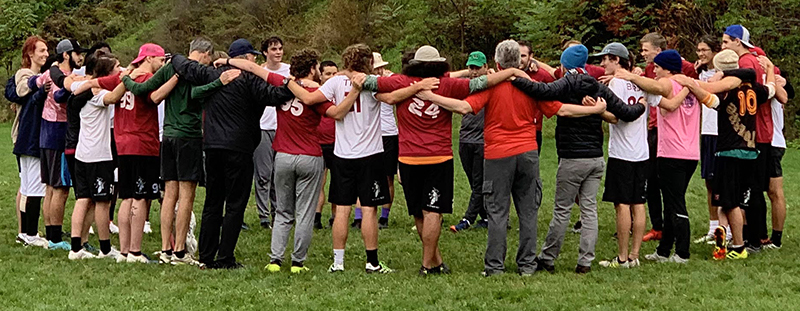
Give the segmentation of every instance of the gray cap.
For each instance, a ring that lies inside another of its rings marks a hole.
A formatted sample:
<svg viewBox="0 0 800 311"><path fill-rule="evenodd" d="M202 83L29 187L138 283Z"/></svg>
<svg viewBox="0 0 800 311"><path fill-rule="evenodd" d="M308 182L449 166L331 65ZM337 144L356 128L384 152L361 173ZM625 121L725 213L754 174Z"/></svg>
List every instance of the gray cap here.
<svg viewBox="0 0 800 311"><path fill-rule="evenodd" d="M593 56L597 57L607 55L613 55L625 59L629 59L629 53L627 49L623 44L616 42L609 44L605 46L601 52L593 55Z"/></svg>
<svg viewBox="0 0 800 311"><path fill-rule="evenodd" d="M77 53L83 53L84 51L76 40L72 39L65 39L60 41L57 45L56 49L56 53L59 54L66 52L74 51Z"/></svg>

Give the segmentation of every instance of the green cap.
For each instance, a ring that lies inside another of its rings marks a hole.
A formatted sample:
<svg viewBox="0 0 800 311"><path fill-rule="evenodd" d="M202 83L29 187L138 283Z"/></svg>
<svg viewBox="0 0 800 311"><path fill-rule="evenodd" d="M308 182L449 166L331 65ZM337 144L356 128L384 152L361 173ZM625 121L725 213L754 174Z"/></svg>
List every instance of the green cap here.
<svg viewBox="0 0 800 311"><path fill-rule="evenodd" d="M470 53L466 66L475 66L480 67L486 64L487 62L485 54L479 51L475 51L475 52Z"/></svg>

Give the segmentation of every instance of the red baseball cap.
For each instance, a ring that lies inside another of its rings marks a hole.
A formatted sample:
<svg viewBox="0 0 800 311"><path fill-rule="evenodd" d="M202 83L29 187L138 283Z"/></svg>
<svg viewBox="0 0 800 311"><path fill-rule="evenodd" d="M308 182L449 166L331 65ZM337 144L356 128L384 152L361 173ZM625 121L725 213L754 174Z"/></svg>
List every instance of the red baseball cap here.
<svg viewBox="0 0 800 311"><path fill-rule="evenodd" d="M134 59L132 63L136 64L141 62L147 57L165 57L165 50L157 44L150 43L146 43L140 47L138 55L136 59Z"/></svg>

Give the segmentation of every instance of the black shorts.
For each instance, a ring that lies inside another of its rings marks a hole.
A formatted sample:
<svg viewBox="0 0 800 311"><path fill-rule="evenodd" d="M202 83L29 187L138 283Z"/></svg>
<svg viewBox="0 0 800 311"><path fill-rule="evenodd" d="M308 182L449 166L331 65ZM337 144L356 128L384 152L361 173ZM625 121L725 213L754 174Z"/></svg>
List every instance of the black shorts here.
<svg viewBox="0 0 800 311"><path fill-rule="evenodd" d="M613 158L608 158L605 182L605 187L602 200L616 204L642 204L646 203L647 191L647 177L649 169L649 160L634 162Z"/></svg>
<svg viewBox="0 0 800 311"><path fill-rule="evenodd" d="M701 178L704 179L709 180L714 178L714 171L715 167L714 163L715 157L717 140L717 136L711 135L701 135Z"/></svg>
<svg viewBox="0 0 800 311"><path fill-rule="evenodd" d="M785 153L785 148L777 147L772 146L770 149L769 155L767 158L767 172L769 178L774 178L783 177L781 161Z"/></svg>
<svg viewBox="0 0 800 311"><path fill-rule="evenodd" d="M392 177L397 174L398 168L399 144L398 135L392 136L382 136L384 152L383 153L384 165L384 169L386 176Z"/></svg>
<svg viewBox="0 0 800 311"><path fill-rule="evenodd" d="M160 155L160 168L161 166L160 176L163 181L185 181L198 182L203 179L203 143L202 139L175 138L165 136L161 142Z"/></svg>
<svg viewBox="0 0 800 311"><path fill-rule="evenodd" d="M70 174L72 185L74 186L76 182L75 173L76 175L76 163L75 154L66 154L65 152L65 156L67 164L68 171L72 174Z"/></svg>
<svg viewBox="0 0 800 311"><path fill-rule="evenodd" d="M94 201L108 201L112 200L114 192L114 173L115 165L113 161L107 161L91 163L85 163L76 159L75 163L74 186L75 195L77 199L88 198Z"/></svg>
<svg viewBox="0 0 800 311"><path fill-rule="evenodd" d="M334 152L334 144L322 144L319 146L321 146L323 157L324 163L324 167L330 169L333 164Z"/></svg>
<svg viewBox="0 0 800 311"><path fill-rule="evenodd" d="M70 187L72 186L72 182L65 154L63 150L45 149L40 149L41 171L42 183L55 188Z"/></svg>
<svg viewBox="0 0 800 311"><path fill-rule="evenodd" d="M151 200L160 198L159 159L157 156L149 156L119 155L119 169L118 173L119 197L121 199L146 199Z"/></svg>
<svg viewBox="0 0 800 311"><path fill-rule="evenodd" d="M769 186L769 179L772 172L769 172L771 156L770 155L772 147L770 144L758 143L757 142L756 147L759 153L756 159L754 160L753 165L752 177L754 181L753 186L754 191L762 192L767 190Z"/></svg>
<svg viewBox="0 0 800 311"><path fill-rule="evenodd" d="M734 208L739 207L746 209L749 205L750 197L753 190L755 162L757 160L747 160L729 157L718 157L715 161L715 174L716 178L713 180L712 195L712 205L719 206L724 210L730 210Z"/></svg>
<svg viewBox="0 0 800 311"><path fill-rule="evenodd" d="M362 206L371 207L375 207L386 204L391 202L388 185L388 181L383 171L383 156L381 152L367 157L355 159L346 159L335 156L330 167L331 177L329 192L329 202L333 204L347 206L354 205L358 198Z"/></svg>
<svg viewBox="0 0 800 311"><path fill-rule="evenodd" d="M399 164L400 176L403 181L402 185L408 209L408 214L415 217L423 217L423 211L433 212L443 214L451 214L453 210L453 176L454 172L453 165L453 159L438 164L412 165L401 163Z"/></svg>

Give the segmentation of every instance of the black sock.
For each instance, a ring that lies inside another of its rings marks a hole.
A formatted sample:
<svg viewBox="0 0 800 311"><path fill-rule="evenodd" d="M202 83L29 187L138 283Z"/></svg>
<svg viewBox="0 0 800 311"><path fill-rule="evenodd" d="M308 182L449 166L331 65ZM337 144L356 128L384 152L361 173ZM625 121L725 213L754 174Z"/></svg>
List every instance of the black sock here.
<svg viewBox="0 0 800 311"><path fill-rule="evenodd" d="M29 236L36 236L38 233L38 228L41 205L41 197L28 197L26 205L26 213L27 223L26 227L27 229L26 234Z"/></svg>
<svg viewBox="0 0 800 311"><path fill-rule="evenodd" d="M292 261L292 267L302 267L305 265L301 262Z"/></svg>
<svg viewBox="0 0 800 311"><path fill-rule="evenodd" d="M171 249L167 250L162 250L162 253L166 253L166 254L171 256L172 254L173 256L173 250Z"/></svg>
<svg viewBox="0 0 800 311"><path fill-rule="evenodd" d="M743 244L742 246L736 247L731 247L730 250L733 251L740 253L741 253L745 250L745 246Z"/></svg>
<svg viewBox="0 0 800 311"><path fill-rule="evenodd" d="M135 251L137 252L131 251L130 254L136 256L141 256L142 254L142 252L140 251Z"/></svg>
<svg viewBox="0 0 800 311"><path fill-rule="evenodd" d="M104 254L108 254L111 250L111 245L110 240L99 240L100 248L102 253Z"/></svg>
<svg viewBox="0 0 800 311"><path fill-rule="evenodd" d="M121 253L122 258L123 257L127 257L128 254L126 253Z"/></svg>
<svg viewBox="0 0 800 311"><path fill-rule="evenodd" d="M319 223L321 222L321 218L322 214L320 212L316 212L315 215L315 223Z"/></svg>
<svg viewBox="0 0 800 311"><path fill-rule="evenodd" d="M73 252L77 252L81 250L82 248L81 237L72 237L71 240L71 249Z"/></svg>
<svg viewBox="0 0 800 311"><path fill-rule="evenodd" d="M62 229L62 225L54 225L52 231L53 229L52 236L53 234L52 241L55 243L59 243L63 241L62 238L62 233L63 233Z"/></svg>
<svg viewBox="0 0 800 311"><path fill-rule="evenodd" d="M748 225L746 224L744 224L742 228L743 236L745 240L747 240L749 236L748 231ZM728 228L727 230L729 230Z"/></svg>
<svg viewBox="0 0 800 311"><path fill-rule="evenodd" d="M772 230L771 240L774 245L780 247L782 243L782 231Z"/></svg>
<svg viewBox="0 0 800 311"><path fill-rule="evenodd" d="M27 224L28 222L26 212L20 211L20 233L27 234L28 230L27 229Z"/></svg>
<svg viewBox="0 0 800 311"><path fill-rule="evenodd" d="M366 250L367 260L372 266L377 266L379 265L378 254L378 250L376 249L372 250Z"/></svg>
<svg viewBox="0 0 800 311"><path fill-rule="evenodd" d="M46 225L45 228L45 236L48 241L53 241L52 238L52 226Z"/></svg>
<svg viewBox="0 0 800 311"><path fill-rule="evenodd" d="M176 251L175 250L174 255L179 258L184 258L186 253L185 249L180 251Z"/></svg>

